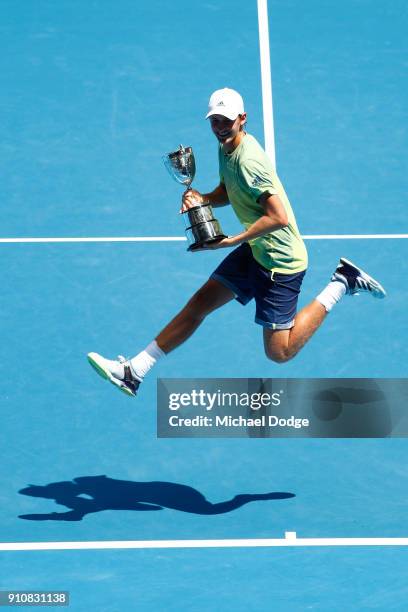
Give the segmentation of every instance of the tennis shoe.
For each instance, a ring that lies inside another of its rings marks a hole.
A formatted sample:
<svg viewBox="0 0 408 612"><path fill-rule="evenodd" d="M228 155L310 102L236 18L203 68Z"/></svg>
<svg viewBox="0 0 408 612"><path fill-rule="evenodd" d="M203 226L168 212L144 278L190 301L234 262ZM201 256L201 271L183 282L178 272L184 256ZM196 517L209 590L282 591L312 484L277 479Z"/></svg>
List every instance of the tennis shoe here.
<svg viewBox="0 0 408 612"><path fill-rule="evenodd" d="M109 360L94 352L90 352L87 356L89 363L102 378L106 379L118 388L124 393L130 396L136 396L139 387L142 380L135 376L131 367L129 360L127 360L122 356L118 356L118 360Z"/></svg>
<svg viewBox="0 0 408 612"><path fill-rule="evenodd" d="M360 293L370 293L373 297L381 299L385 297L386 293L381 284L358 267L348 260L344 258L340 258L340 262L337 267L331 279L333 281L341 281L346 287L346 293L350 295L356 295Z"/></svg>

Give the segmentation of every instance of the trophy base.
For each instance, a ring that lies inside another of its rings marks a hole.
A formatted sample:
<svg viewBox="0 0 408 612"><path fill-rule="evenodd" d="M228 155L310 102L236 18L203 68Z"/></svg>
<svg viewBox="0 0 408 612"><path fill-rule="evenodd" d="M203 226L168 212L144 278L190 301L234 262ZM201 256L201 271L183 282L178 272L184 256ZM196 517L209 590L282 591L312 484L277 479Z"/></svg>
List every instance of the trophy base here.
<svg viewBox="0 0 408 612"><path fill-rule="evenodd" d="M226 237L221 228L218 220L212 218L212 219L195 224L185 230L187 239L189 244L189 251L203 250L205 244L210 244L221 240ZM203 207L199 214L208 214L207 209L211 212L209 205L208 207Z"/></svg>
<svg viewBox="0 0 408 612"><path fill-rule="evenodd" d="M218 242L227 237L227 236L222 234L215 237L214 238L192 244L186 250L192 252L206 250L208 249L203 245L209 244L208 245Z"/></svg>

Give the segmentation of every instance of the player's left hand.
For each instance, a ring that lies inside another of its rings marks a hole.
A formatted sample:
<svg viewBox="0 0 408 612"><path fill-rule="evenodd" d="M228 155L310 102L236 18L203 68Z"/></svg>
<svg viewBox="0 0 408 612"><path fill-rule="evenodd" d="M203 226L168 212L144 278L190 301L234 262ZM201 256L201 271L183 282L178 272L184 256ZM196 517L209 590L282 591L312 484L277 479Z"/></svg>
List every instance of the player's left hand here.
<svg viewBox="0 0 408 612"><path fill-rule="evenodd" d="M205 249L210 249L212 250L221 248L225 248L234 246L235 243L233 237L226 237L219 241L210 243L203 245Z"/></svg>

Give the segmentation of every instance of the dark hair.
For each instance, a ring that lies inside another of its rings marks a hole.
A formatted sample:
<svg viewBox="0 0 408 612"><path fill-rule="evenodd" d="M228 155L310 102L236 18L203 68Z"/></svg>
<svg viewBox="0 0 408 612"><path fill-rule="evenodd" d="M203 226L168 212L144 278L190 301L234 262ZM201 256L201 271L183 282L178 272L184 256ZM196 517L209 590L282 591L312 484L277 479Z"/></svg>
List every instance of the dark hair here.
<svg viewBox="0 0 408 612"><path fill-rule="evenodd" d="M247 124L247 119L244 124L240 125L240 131L242 131L246 128ZM242 114L239 114L240 117L242 117Z"/></svg>

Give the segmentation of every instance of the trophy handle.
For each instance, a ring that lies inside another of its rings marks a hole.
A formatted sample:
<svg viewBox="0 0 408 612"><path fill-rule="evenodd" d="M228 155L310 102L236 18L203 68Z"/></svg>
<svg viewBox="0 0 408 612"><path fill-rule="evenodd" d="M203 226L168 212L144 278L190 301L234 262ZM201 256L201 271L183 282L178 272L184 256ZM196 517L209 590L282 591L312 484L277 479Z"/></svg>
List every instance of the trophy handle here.
<svg viewBox="0 0 408 612"><path fill-rule="evenodd" d="M182 197L190 191L193 191L193 188L191 186L191 181L190 184L189 184L184 192ZM194 205L197 207L200 207L204 204L197 202L198 203ZM186 212L188 212L187 210Z"/></svg>
<svg viewBox="0 0 408 612"><path fill-rule="evenodd" d="M189 180L191 181L187 184L189 185L186 185L186 189L184 193L188 193L187 192L192 190L191 184L192 186L192 180Z"/></svg>

